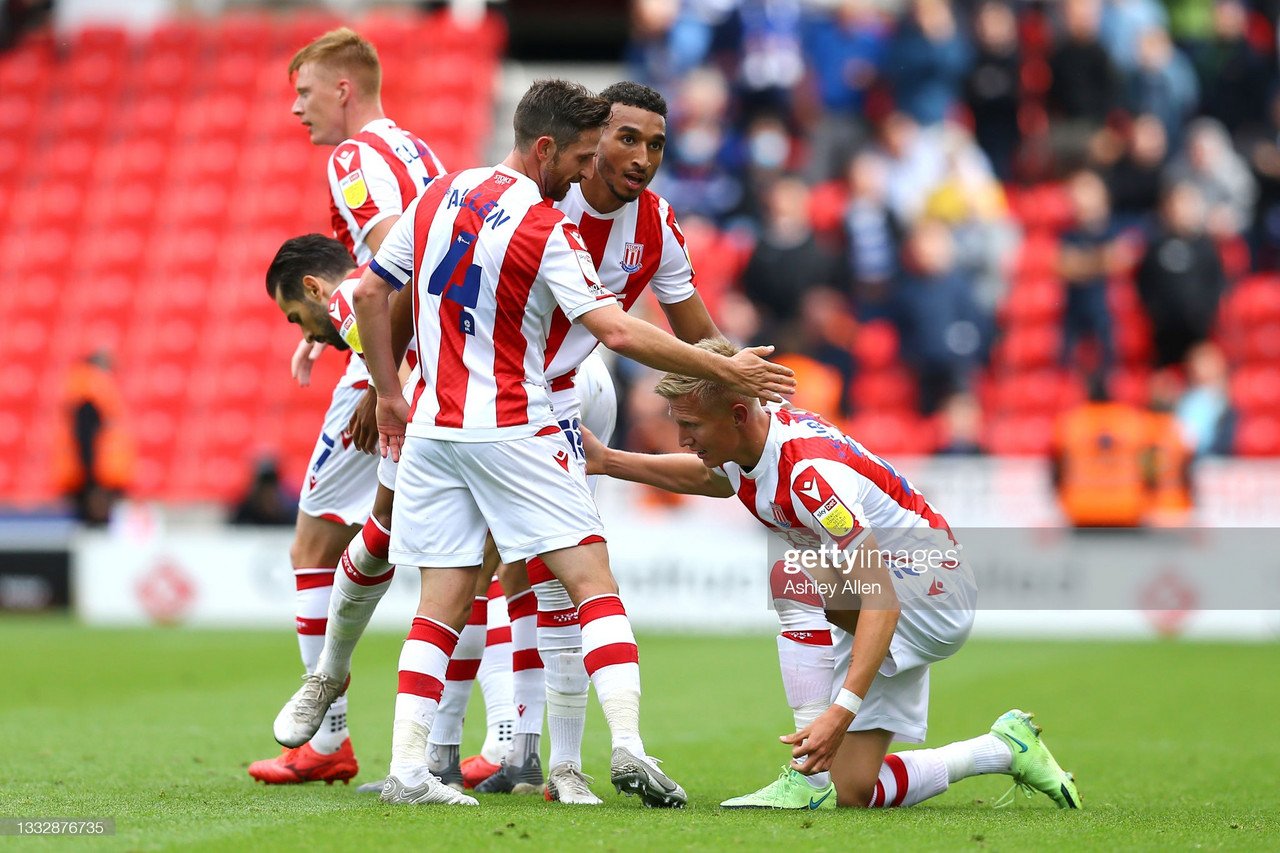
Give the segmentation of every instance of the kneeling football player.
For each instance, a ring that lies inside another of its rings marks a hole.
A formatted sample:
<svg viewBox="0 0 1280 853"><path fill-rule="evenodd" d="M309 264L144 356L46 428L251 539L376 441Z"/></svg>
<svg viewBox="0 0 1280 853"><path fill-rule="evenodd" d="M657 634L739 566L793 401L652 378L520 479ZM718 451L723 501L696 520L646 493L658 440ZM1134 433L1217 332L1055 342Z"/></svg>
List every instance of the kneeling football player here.
<svg viewBox="0 0 1280 853"><path fill-rule="evenodd" d="M1004 773L1028 796L1041 791L1062 808L1081 807L1073 776L1060 768L1028 714L1014 709L998 717L988 734L937 748L888 753L891 742L922 743L926 737L930 664L950 657L963 645L972 625L977 592L973 576L946 521L901 474L819 415L781 405L766 405L708 381L668 373L655 390L669 401L682 445L694 453L651 455L613 451L586 435L587 470L680 493L739 498L771 532L788 542L787 558L774 565L770 585L783 630L777 640L785 692L794 714L796 731L780 739L793 746L792 759L777 780L754 793L724 801L722 807L800 809L909 806L944 792L955 781L979 774ZM704 340L700 347L730 357L738 349L724 340Z"/></svg>

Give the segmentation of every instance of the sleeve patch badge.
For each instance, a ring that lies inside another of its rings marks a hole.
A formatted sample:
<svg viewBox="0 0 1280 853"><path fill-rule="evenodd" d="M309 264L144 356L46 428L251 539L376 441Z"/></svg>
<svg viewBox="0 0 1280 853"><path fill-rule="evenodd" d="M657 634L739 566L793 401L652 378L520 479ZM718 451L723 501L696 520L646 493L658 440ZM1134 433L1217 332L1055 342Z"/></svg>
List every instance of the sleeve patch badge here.
<svg viewBox="0 0 1280 853"><path fill-rule="evenodd" d="M821 474L811 468L797 479L793 488L801 502L819 524L837 541L842 541L861 530L855 514L844 504Z"/></svg>
<svg viewBox="0 0 1280 853"><path fill-rule="evenodd" d="M367 186L361 169L356 169L339 180L342 195L345 202L349 208L356 209L363 205L368 199L369 195Z"/></svg>

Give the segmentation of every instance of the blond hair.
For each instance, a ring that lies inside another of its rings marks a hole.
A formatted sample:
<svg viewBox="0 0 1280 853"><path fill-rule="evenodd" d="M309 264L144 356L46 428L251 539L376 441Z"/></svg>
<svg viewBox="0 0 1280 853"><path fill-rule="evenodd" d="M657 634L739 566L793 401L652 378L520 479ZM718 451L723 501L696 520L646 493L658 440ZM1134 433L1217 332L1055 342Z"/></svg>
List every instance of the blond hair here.
<svg viewBox="0 0 1280 853"><path fill-rule="evenodd" d="M312 63L336 70L349 76L356 84L361 93L368 96L376 96L380 93L381 79L380 61L375 47L353 30L344 27L326 33L299 50L292 59L288 68L288 75L291 80L303 64Z"/></svg>
<svg viewBox="0 0 1280 853"><path fill-rule="evenodd" d="M671 400L689 395L701 401L717 400L734 401L748 399L724 385L709 380L687 376L675 373L667 373L655 387L654 392L666 399ZM702 350L729 358L735 357L742 349L723 338L707 338L698 342L695 346Z"/></svg>

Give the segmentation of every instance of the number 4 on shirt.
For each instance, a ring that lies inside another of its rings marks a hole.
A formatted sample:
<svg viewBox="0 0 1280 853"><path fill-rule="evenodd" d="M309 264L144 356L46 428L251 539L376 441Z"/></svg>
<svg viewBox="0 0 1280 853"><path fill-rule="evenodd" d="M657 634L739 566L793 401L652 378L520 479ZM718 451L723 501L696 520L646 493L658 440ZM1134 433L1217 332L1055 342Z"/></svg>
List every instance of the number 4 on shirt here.
<svg viewBox="0 0 1280 853"><path fill-rule="evenodd" d="M430 276L427 292L431 295L439 295L469 309L474 309L478 301L482 270L478 264L471 264L464 267L462 263L471 256L471 250L477 235L466 232L461 231L440 263Z"/></svg>

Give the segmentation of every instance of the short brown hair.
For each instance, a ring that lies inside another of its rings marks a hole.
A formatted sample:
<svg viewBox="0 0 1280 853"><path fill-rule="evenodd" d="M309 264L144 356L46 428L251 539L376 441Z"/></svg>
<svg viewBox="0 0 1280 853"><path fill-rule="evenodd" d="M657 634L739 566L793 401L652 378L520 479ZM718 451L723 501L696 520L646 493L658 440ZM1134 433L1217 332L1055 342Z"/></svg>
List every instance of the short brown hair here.
<svg viewBox="0 0 1280 853"><path fill-rule="evenodd" d="M375 47L352 29L344 27L326 33L299 50L292 59L288 68L288 75L291 80L304 63L314 63L338 70L350 76L364 95L376 96L380 93L381 79L380 61Z"/></svg>
<svg viewBox="0 0 1280 853"><path fill-rule="evenodd" d="M611 111L611 103L597 96L581 84L559 79L535 81L522 97L515 111L513 123L517 148L527 152L535 140L544 136L550 136L560 149L573 143L582 132L605 126Z"/></svg>
<svg viewBox="0 0 1280 853"><path fill-rule="evenodd" d="M746 397L721 384L709 380L687 376L675 373L667 373L655 387L654 392L666 399L671 400L690 395L700 401L718 400L727 402L746 401ZM735 357L742 349L724 338L707 338L698 342L695 346L706 351L729 358Z"/></svg>

